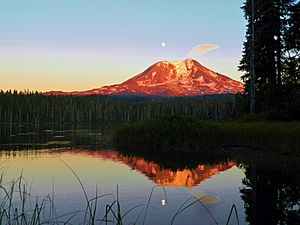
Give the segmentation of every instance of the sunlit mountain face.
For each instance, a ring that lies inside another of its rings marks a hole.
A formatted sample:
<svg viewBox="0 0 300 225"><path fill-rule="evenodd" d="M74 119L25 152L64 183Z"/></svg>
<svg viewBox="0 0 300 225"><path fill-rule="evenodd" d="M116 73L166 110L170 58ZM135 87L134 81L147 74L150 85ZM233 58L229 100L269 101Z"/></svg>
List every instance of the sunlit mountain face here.
<svg viewBox="0 0 300 225"><path fill-rule="evenodd" d="M225 94L229 93L234 94L243 91L243 84L240 82L232 79L227 76L215 72L205 67L198 62L192 59L187 59L182 61L161 61L154 64L143 72L120 84L112 85L86 91L76 92L69 92L53 91L44 93L48 95L89 95L93 94L110 95L147 95L170 96L191 96L209 94Z"/></svg>
<svg viewBox="0 0 300 225"><path fill-rule="evenodd" d="M121 162L133 169L145 175L156 184L164 186L184 186L190 188L197 185L204 180L209 178L214 175L220 172L225 171L237 164L233 161L228 161L211 165L209 164L205 164L199 165L192 169L189 168L173 170L161 167L161 166L154 162L148 161L140 157L134 156L125 156L115 151L91 151L84 149L82 150L78 149L72 152L75 154L86 154L104 159Z"/></svg>

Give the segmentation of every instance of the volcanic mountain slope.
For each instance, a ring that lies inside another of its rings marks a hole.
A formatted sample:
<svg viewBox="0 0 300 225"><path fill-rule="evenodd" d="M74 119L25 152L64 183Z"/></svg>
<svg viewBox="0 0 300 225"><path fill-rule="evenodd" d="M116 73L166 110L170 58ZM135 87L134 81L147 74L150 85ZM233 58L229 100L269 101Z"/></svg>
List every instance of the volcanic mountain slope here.
<svg viewBox="0 0 300 225"><path fill-rule="evenodd" d="M113 95L120 94L143 95L177 96L187 96L207 94L235 93L243 91L243 84L224 75L215 72L203 66L198 62L192 59L187 59L182 61L161 61L154 64L143 72L124 82L123 83L109 86L104 86L100 88L79 92L51 92L45 93L51 95L69 94L76 95L87 95L94 94Z"/></svg>

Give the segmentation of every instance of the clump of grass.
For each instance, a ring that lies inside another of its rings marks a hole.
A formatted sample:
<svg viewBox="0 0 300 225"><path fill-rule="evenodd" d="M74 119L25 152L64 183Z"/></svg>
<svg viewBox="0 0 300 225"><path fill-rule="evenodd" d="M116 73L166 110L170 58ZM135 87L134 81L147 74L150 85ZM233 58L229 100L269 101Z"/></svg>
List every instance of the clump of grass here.
<svg viewBox="0 0 300 225"><path fill-rule="evenodd" d="M40 200L36 198L31 195L31 188L25 179L22 174L16 179L11 181L6 185L2 182L4 182L4 173L2 171L0 181L0 197L1 195L0 204L0 224L50 224L57 224L60 218L61 217L57 216L52 197L48 195L44 198Z"/></svg>
<svg viewBox="0 0 300 225"><path fill-rule="evenodd" d="M300 153L300 122L281 122L263 121L251 122L229 121L201 121L196 119L184 117L172 116L170 117L165 117L155 120L151 120L123 125L114 131L111 136L112 143L120 150L126 149L130 149L134 150L141 149L149 150L154 153L157 152L194 152L209 151L227 148L238 147L242 148L259 149L289 153Z"/></svg>
<svg viewBox="0 0 300 225"><path fill-rule="evenodd" d="M300 122L279 122L269 121L247 122L213 122L211 125L218 129L216 139L220 145L225 146L237 146L263 150L270 151L285 153L300 153Z"/></svg>
<svg viewBox="0 0 300 225"><path fill-rule="evenodd" d="M123 125L114 131L111 136L112 143L120 150L127 149L149 149L154 152L161 152L180 151L182 150L187 151L191 151L200 146L206 146L208 142L213 143L213 140L207 140L209 139L213 139L214 127L201 123L196 119L184 117L171 116L173 117L165 117L155 120L150 120ZM205 138L201 138L201 134L205 134Z"/></svg>

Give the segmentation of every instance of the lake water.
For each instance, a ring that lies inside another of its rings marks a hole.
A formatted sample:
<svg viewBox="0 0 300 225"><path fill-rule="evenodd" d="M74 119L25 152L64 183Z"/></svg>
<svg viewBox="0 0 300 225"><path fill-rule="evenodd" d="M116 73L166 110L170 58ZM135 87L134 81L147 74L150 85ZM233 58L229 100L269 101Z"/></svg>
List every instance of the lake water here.
<svg viewBox="0 0 300 225"><path fill-rule="evenodd" d="M3 178L1 185L6 188L11 185L11 181L22 177L31 199L27 206L33 208L37 200L40 205L44 198L50 199L56 207L50 207L50 200L46 202L44 219L56 217L56 221L65 221L70 218L69 224L80 224L84 223L87 206L86 196L90 201L90 207L94 208L96 201L92 199L98 196L96 212L97 224L105 224L105 219L112 221L107 224L116 224L115 212L117 212L117 205L114 201L119 200L123 224L176 224L180 225L213 224L226 224L231 208L235 206L240 224L298 224L300 213L299 203L300 199L300 173L298 159L287 156L270 155L266 156L260 153L243 155L232 155L218 158L201 156L194 156L190 163L180 164L180 159L173 163L172 156L164 156L158 159L139 155L117 152L106 143L107 128L88 125L82 125L45 125L41 126L19 125L2 125L0 131L0 161ZM14 206L21 210L20 199L17 194L13 201ZM233 212L229 224L238 224L235 212ZM103 218L108 205L112 205L112 209L108 214L108 218ZM2 190L1 195L1 203L5 195Z"/></svg>

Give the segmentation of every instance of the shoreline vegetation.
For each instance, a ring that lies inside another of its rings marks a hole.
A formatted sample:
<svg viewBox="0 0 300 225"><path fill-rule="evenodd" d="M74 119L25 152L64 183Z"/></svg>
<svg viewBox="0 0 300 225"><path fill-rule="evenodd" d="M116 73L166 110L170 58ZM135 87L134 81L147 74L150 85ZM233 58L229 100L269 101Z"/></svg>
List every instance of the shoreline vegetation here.
<svg viewBox="0 0 300 225"><path fill-rule="evenodd" d="M246 122L238 121L203 121L188 117L172 116L157 119L125 124L113 131L111 135L111 141L117 149L129 149L133 150L144 149L153 153L166 152L172 153L173 152L213 152L223 150L243 150L243 148L266 151L267 152L277 152L285 154L300 154L300 122L257 121Z"/></svg>

